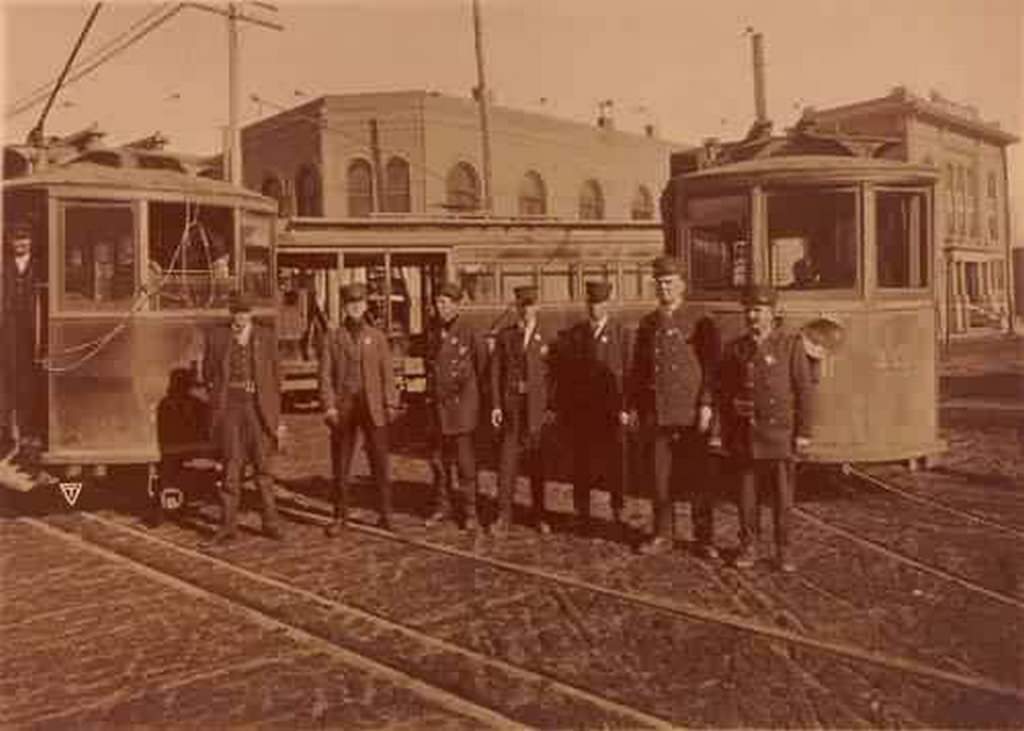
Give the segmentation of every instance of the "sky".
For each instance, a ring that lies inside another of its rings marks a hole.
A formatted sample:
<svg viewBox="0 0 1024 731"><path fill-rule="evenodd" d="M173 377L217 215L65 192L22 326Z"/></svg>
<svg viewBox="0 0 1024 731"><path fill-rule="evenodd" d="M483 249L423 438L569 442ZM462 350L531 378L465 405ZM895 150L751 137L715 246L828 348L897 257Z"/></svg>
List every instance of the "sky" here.
<svg viewBox="0 0 1024 731"><path fill-rule="evenodd" d="M803 106L826 107L885 95L897 84L925 97L934 89L949 99L976 106L984 118L1021 137L1024 128L1024 4L1021 0L534 0L481 0L487 82L498 104L593 123L601 100L612 99L617 127L638 132L650 122L665 139L694 144L707 137L733 138L743 135L754 117L749 26L762 33L765 45L768 111L778 130L795 122ZM307 3L283 0L275 12L245 2L245 12L286 26L283 31L244 24L241 37L243 123L326 93L418 89L468 96L476 81L471 0L372 0ZM96 122L114 144L162 131L177 152L218 152L227 118L227 22L220 16L190 7L62 91L46 123L47 134L67 134ZM39 114L41 105L12 116L12 108L59 73L92 7L91 3L0 1L3 30L3 139L21 142ZM156 9L157 3L105 2L79 54L83 60ZM1024 210L1023 165L1013 165L1016 211Z"/></svg>

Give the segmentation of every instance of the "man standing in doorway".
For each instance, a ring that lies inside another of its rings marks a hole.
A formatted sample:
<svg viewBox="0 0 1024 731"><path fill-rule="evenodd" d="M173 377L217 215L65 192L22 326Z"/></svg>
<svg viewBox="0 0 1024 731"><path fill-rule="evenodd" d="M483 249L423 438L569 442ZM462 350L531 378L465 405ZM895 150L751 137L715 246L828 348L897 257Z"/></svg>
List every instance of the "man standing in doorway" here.
<svg viewBox="0 0 1024 731"><path fill-rule="evenodd" d="M439 289L434 301L436 316L428 333L426 365L427 385L427 404L430 416L429 426L434 442L432 462L436 488L436 503L427 523L431 524L454 517L453 512L460 512L466 531L476 532L479 526L477 512L477 473L474 446L474 437L478 424L481 399L481 384L486 355L486 346L481 336L470 324L458 317L463 294L461 287L454 283L445 283ZM459 491L453 490L452 466L457 466Z"/></svg>
<svg viewBox="0 0 1024 731"><path fill-rule="evenodd" d="M631 379L631 404L638 418L641 433L653 452L654 480L654 535L639 548L643 554L659 553L672 548L674 532L674 487L687 475L691 501L696 554L706 558L717 558L718 554L713 544L713 486L709 479L707 445L711 425L715 375L721 345L717 327L709 317L693 317L684 312L685 283L680 261L669 257L660 257L652 263L659 307L642 318L638 326Z"/></svg>
<svg viewBox="0 0 1024 731"><path fill-rule="evenodd" d="M341 288L344 322L328 334L321 359L319 373L320 394L325 420L329 428L334 470L334 520L325 531L328 537L338 537L346 526L350 502L349 473L359 430L363 433L370 467L378 492L378 528L392 530L392 508L388 450L388 425L397 412L398 400L390 348L384 332L366 322L367 290L363 283L353 283Z"/></svg>
<svg viewBox="0 0 1024 731"><path fill-rule="evenodd" d="M499 517L492 530L496 538L505 538L511 525L513 500L521 453L524 457L525 469L531 484L533 518L534 527L543 535L550 533L545 504L545 490L542 445L543 427L555 420L552 406L554 402L553 386L549 361L551 343L538 322L537 287L521 286L514 289L517 322L504 328L497 334L493 361L491 365L492 425L501 431L499 475Z"/></svg>
<svg viewBox="0 0 1024 731"><path fill-rule="evenodd" d="M776 566L785 573L796 570L789 553L791 512L794 498L792 462L795 454L809 447L812 422L812 375L801 336L784 331L776 325L776 292L768 286L757 285L746 289L743 299L748 332L728 344L723 358L720 386L721 423L723 444L739 481L740 535L741 548L735 563L738 568L751 568L757 560L757 482L762 479L774 482L773 507Z"/></svg>
<svg viewBox="0 0 1024 731"><path fill-rule="evenodd" d="M2 356L4 406L0 437L5 443L1 447L18 446L25 461L32 462L41 449L44 423L41 370L36 361L39 331L43 314L37 302L37 285L46 276L37 262L33 246L33 229L29 222L15 222L5 230L9 254L3 269Z"/></svg>
<svg viewBox="0 0 1024 731"><path fill-rule="evenodd" d="M240 504L243 471L246 463L251 463L262 501L264 534L276 540L284 539L276 508L273 477L270 472L272 453L278 450L285 428L279 424L280 406L280 378L274 333L254 321L251 301L244 295L236 291L230 294L228 307L231 318L229 326L218 326L209 333L203 361L204 377L210 388L211 421L214 437L220 445L225 472L221 493L223 513L222 524L212 540L217 545L237 539L237 521Z"/></svg>
<svg viewBox="0 0 1024 731"><path fill-rule="evenodd" d="M590 489L600 483L609 491L613 526L618 532L623 504L624 430L629 421L624 386L630 363L632 337L629 329L609 314L609 300L613 288L608 282L588 281L585 286L587 318L573 326L568 333L566 353L560 359L559 377L565 392L565 414L573 448L574 480L574 504L578 533L589 534L591 509Z"/></svg>

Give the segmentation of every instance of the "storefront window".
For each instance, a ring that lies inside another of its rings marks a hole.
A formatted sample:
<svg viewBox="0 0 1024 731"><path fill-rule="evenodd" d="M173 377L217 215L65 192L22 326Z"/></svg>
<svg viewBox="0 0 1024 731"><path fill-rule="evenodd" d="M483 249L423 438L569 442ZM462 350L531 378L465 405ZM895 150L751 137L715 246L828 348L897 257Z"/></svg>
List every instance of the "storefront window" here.
<svg viewBox="0 0 1024 731"><path fill-rule="evenodd" d="M62 305L65 310L129 310L134 303L137 293L134 218L128 204L82 204L68 204L64 212L64 279Z"/></svg>
<svg viewBox="0 0 1024 731"><path fill-rule="evenodd" d="M746 283L749 264L749 202L746 195L726 195L714 197L689 198L686 203L690 248L690 285L696 289L726 289L740 287Z"/></svg>
<svg viewBox="0 0 1024 731"><path fill-rule="evenodd" d="M782 193L771 193L768 198L768 228L771 281L775 287L798 290L821 289L850 289L856 285L858 240L856 196L854 192L816 191L793 191Z"/></svg>

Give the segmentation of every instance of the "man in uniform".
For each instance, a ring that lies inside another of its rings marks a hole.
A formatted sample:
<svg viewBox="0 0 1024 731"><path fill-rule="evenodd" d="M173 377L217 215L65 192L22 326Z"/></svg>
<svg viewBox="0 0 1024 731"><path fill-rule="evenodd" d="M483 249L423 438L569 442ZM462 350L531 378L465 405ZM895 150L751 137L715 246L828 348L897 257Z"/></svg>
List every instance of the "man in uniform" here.
<svg viewBox="0 0 1024 731"><path fill-rule="evenodd" d="M681 275L681 262L669 257L660 257L653 262L658 308L643 317L638 325L631 378L631 404L638 417L641 432L652 446L654 469L654 537L640 547L641 553L658 553L671 548L674 532L674 486L687 474L691 499L696 553L707 558L717 558L718 554L713 544L713 486L708 478L707 440L711 424L714 389L713 385L720 347L717 327L709 317L688 318L682 306L685 293L685 281Z"/></svg>
<svg viewBox="0 0 1024 731"><path fill-rule="evenodd" d="M499 475L499 517L494 528L494 536L504 538L511 525L513 497L521 452L525 451L525 470L530 478L535 527L542 534L550 533L545 506L542 442L542 428L553 421L553 385L549 360L551 343L538 322L537 288L532 286L515 287L517 322L500 330L496 337L494 357L491 365L492 425L501 431Z"/></svg>
<svg viewBox="0 0 1024 731"><path fill-rule="evenodd" d="M354 283L341 288L344 320L341 326L331 331L325 342L319 370L320 395L326 422L329 428L334 470L334 519L326 531L328 537L338 536L347 524L349 500L349 473L358 430L364 434L371 471L377 486L379 503L379 527L390 531L392 510L388 452L388 425L397 411L398 399L390 350L385 333L366 322L367 294L365 284Z"/></svg>
<svg viewBox="0 0 1024 731"><path fill-rule="evenodd" d="M225 472L221 493L223 512L222 525L214 537L214 543L224 543L237 538L237 522L243 470L246 462L252 465L263 506L263 526L265 535L278 540L283 539L275 504L274 481L269 471L271 454L279 445L285 429L279 424L280 402L280 380L274 333L253 321L251 302L239 292L229 294L230 326L212 329L204 353L203 372L210 389L211 426L221 449Z"/></svg>
<svg viewBox="0 0 1024 731"><path fill-rule="evenodd" d="M32 225L26 222L16 222L5 231L10 255L3 268L2 347L2 390L4 397L3 422L0 426L0 439L10 444L20 446L25 453L41 450L44 418L41 400L42 390L41 372L35 360L37 345L37 318L42 314L37 307L36 286L45 275L34 258Z"/></svg>
<svg viewBox="0 0 1024 731"><path fill-rule="evenodd" d="M439 288L435 301L436 317L428 333L426 358L427 398L432 436L435 440L432 467L435 479L436 506L427 523L432 524L453 516L453 507L462 513L465 529L474 532L478 529L476 501L477 489L477 474L473 440L478 423L481 398L481 382L486 356L486 345L476 330L468 323L459 319L459 308L463 293L458 283L445 283ZM456 503L456 492L452 483L452 465L457 466L460 497Z"/></svg>
<svg viewBox="0 0 1024 731"><path fill-rule="evenodd" d="M748 332L728 344L723 357L720 385L720 398L722 441L739 481L740 525L740 551L734 565L740 568L751 568L756 561L757 513L757 480L767 478L774 482L773 510L777 568L787 572L796 570L788 552L794 491L792 465L794 453L809 447L812 412L812 375L801 337L784 331L775 325L777 293L769 287L758 285L746 289L743 299Z"/></svg>
<svg viewBox="0 0 1024 731"><path fill-rule="evenodd" d="M629 329L608 313L612 287L608 282L588 281L586 285L587 318L573 326L568 332L563 362L558 374L564 387L566 420L573 447L574 482L574 505L579 532L588 534L590 527L590 488L597 483L603 483L611 494L611 507L614 527L619 528L623 503L622 471L623 467L625 428L628 423L624 384L630 362L632 336Z"/></svg>

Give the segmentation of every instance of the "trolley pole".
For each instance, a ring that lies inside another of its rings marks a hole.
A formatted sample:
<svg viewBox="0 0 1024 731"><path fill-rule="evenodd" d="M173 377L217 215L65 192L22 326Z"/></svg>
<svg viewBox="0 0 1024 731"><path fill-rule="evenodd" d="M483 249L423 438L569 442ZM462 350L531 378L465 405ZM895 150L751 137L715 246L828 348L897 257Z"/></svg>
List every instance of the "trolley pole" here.
<svg viewBox="0 0 1024 731"><path fill-rule="evenodd" d="M754 86L756 121L761 124L767 121L766 95L765 89L763 35L759 32L754 32L751 38L753 62Z"/></svg>
<svg viewBox="0 0 1024 731"><path fill-rule="evenodd" d="M483 44L479 0L473 0L472 4L478 81L476 92L479 109L482 140L482 160L484 183L483 208L486 216L490 216L493 211L491 153L488 112L488 92L485 79Z"/></svg>

